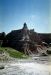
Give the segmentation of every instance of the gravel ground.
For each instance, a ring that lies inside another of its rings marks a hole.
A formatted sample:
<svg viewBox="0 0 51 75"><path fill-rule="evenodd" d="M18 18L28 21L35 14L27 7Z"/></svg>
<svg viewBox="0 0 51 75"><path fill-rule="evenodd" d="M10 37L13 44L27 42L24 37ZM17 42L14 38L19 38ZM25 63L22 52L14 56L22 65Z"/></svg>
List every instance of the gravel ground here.
<svg viewBox="0 0 51 75"><path fill-rule="evenodd" d="M34 57L27 59L14 59L16 58L13 59L12 57L10 61L6 62L0 62L0 65L4 65L6 67L4 69L0 70L0 75L51 75L51 56L48 56L44 57Z"/></svg>

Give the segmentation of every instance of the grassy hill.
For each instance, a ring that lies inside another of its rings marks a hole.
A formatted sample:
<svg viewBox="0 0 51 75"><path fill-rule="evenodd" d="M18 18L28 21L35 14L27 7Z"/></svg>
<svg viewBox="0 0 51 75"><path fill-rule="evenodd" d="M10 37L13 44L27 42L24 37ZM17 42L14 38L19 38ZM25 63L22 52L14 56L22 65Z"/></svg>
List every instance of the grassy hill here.
<svg viewBox="0 0 51 75"><path fill-rule="evenodd" d="M8 57L19 58L26 58L28 57L24 54L20 52L15 50L15 49L7 47L0 47L0 59L5 59L3 58L7 59Z"/></svg>

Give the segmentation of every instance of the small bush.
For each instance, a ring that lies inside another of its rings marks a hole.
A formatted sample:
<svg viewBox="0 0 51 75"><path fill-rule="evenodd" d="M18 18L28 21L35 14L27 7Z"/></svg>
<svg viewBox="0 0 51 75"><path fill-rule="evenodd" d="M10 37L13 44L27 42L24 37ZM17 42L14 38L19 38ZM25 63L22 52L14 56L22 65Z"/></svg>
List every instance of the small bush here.
<svg viewBox="0 0 51 75"><path fill-rule="evenodd" d="M47 54L51 54L51 51L49 50L47 50Z"/></svg>
<svg viewBox="0 0 51 75"><path fill-rule="evenodd" d="M43 53L42 52L41 56L47 56L47 54Z"/></svg>

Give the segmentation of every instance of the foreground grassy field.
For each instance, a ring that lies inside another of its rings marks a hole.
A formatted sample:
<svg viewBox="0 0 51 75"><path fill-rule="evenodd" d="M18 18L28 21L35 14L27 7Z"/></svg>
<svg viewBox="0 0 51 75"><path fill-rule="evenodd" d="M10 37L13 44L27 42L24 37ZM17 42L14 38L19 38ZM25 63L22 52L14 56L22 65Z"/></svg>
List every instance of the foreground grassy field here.
<svg viewBox="0 0 51 75"><path fill-rule="evenodd" d="M15 50L15 49L7 47L0 47L0 56L4 56L4 54L7 58L7 56L15 58L26 58L28 57L24 54L20 52Z"/></svg>

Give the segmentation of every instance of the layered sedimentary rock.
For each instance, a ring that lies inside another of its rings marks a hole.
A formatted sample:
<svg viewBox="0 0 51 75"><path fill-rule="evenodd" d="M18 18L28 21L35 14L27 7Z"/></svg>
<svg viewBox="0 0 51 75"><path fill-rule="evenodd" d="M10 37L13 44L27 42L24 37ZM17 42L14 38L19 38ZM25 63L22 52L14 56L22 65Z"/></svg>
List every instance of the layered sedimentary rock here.
<svg viewBox="0 0 51 75"><path fill-rule="evenodd" d="M3 44L3 46L7 46L12 47L16 49L25 53L26 54L28 54L32 52L38 52L36 50L35 43L39 43L40 41L37 33L31 30L29 30L25 22L24 25L22 29L18 30L14 30L7 34L5 40L6 40ZM34 50L36 51L33 51Z"/></svg>
<svg viewBox="0 0 51 75"><path fill-rule="evenodd" d="M37 45L41 45L42 42L45 42L49 44L50 42L51 44L51 34L43 34L35 32L34 29L29 30L26 23L24 23L23 28L18 30L14 30L9 33L5 36L4 35L4 39L3 40L2 38L3 42L2 46L8 46L16 49L20 51L26 53L24 54L28 54L32 52L33 53L38 53L36 45L39 44ZM0 37L1 38L1 35ZM0 39L0 40L1 40L2 39Z"/></svg>

